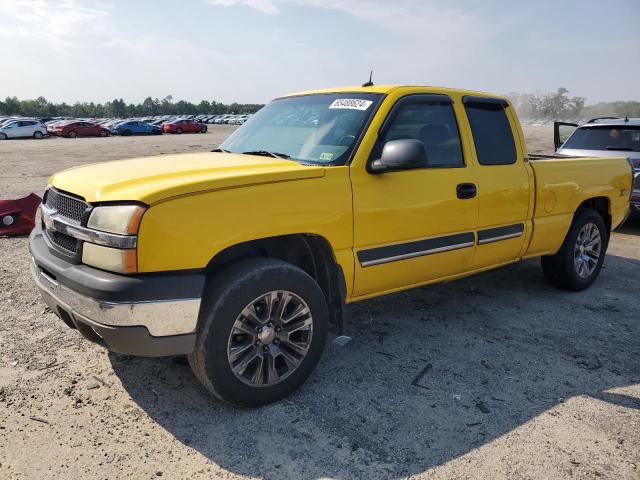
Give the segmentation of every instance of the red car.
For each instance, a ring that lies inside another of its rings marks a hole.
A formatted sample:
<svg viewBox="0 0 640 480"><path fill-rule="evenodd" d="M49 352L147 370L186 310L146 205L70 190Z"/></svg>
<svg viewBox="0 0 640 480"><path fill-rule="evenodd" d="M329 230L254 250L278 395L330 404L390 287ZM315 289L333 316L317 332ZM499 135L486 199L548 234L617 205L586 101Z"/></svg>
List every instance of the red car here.
<svg viewBox="0 0 640 480"><path fill-rule="evenodd" d="M164 133L174 133L178 134L185 133L207 133L207 126L194 120L186 119L179 119L163 124L162 128Z"/></svg>
<svg viewBox="0 0 640 480"><path fill-rule="evenodd" d="M91 122L77 121L73 121L55 125L50 129L50 133L60 136L75 138L81 136L96 136L105 137L110 135L109 131L101 126Z"/></svg>

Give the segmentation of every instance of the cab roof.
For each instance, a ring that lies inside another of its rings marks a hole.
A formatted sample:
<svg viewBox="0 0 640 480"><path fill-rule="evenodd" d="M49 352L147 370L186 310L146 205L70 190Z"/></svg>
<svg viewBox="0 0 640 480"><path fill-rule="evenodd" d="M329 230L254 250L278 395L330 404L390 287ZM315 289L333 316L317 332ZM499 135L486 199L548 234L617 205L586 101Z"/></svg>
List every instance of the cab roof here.
<svg viewBox="0 0 640 480"><path fill-rule="evenodd" d="M485 96L493 98L503 99L507 100L506 96L485 92L424 85L374 85L372 86L351 86L316 89L298 92L282 96L279 98L315 94L340 93L371 93L388 94L395 90L404 89L428 90L430 93L457 94L475 96Z"/></svg>

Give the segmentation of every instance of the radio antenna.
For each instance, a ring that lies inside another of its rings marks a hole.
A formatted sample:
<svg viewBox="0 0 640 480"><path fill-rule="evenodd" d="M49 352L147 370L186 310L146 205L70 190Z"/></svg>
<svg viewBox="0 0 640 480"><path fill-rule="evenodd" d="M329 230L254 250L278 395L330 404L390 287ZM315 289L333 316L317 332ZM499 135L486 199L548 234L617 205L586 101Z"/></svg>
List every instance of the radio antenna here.
<svg viewBox="0 0 640 480"><path fill-rule="evenodd" d="M362 83L362 87L370 87L374 85L373 81L372 80L372 75L373 71L371 69L370 74L370 76L369 81L363 84Z"/></svg>

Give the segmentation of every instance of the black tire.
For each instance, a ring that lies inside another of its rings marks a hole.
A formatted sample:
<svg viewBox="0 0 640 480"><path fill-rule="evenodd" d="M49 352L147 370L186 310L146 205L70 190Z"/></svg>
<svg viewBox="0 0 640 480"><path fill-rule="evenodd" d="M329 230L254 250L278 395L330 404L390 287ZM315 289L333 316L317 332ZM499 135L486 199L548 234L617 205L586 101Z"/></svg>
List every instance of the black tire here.
<svg viewBox="0 0 640 480"><path fill-rule="evenodd" d="M545 276L550 283L559 288L571 291L581 291L587 288L594 282L601 270L608 245L609 235L603 218L597 211L590 209L584 209L577 212L560 250L554 255L541 257L542 268ZM581 277L578 272L574 257L576 253L576 242L581 231L587 224L593 224L597 228L601 238L599 255L594 269L587 277Z"/></svg>
<svg viewBox="0 0 640 480"><path fill-rule="evenodd" d="M44 135L43 134L41 131L36 131L35 133L34 131L33 137L36 139L42 139Z"/></svg>
<svg viewBox="0 0 640 480"><path fill-rule="evenodd" d="M108 131L104 130L101 130L99 133L99 137L105 137L109 136Z"/></svg>
<svg viewBox="0 0 640 480"><path fill-rule="evenodd" d="M200 133L207 133L207 127L204 127L204 126L200 129Z"/></svg>
<svg viewBox="0 0 640 480"><path fill-rule="evenodd" d="M4 133L0 133L0 140L7 140L8 138L8 136Z"/></svg>
<svg viewBox="0 0 640 480"><path fill-rule="evenodd" d="M130 130L126 129L128 130L124 130L122 134L124 136L131 136L132 134L131 130Z"/></svg>
<svg viewBox="0 0 640 480"><path fill-rule="evenodd" d="M78 136L76 131L73 130L69 132L67 136L69 137L67 138L76 138Z"/></svg>
<svg viewBox="0 0 640 480"><path fill-rule="evenodd" d="M233 405L245 407L256 407L282 399L302 385L318 363L326 341L329 315L324 295L315 280L296 266L279 260L263 258L252 258L235 263L210 280L205 289L198 325L195 351L189 355L189 363L195 375L205 388L216 397ZM228 356L229 341L233 326L243 309L260 296L273 291L289 291L307 303L312 319L312 333L307 353L296 368L281 380L273 385L260 386L250 385L239 379L233 371Z"/></svg>
<svg viewBox="0 0 640 480"><path fill-rule="evenodd" d="M175 132L177 134L182 134L183 132L184 131L180 128L177 128Z"/></svg>

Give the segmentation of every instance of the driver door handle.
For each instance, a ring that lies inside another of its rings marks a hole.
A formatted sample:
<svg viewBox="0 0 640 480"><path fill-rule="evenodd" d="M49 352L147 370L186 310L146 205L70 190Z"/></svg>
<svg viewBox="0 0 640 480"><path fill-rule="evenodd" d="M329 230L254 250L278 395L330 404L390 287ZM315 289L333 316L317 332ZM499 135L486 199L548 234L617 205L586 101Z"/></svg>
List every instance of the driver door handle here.
<svg viewBox="0 0 640 480"><path fill-rule="evenodd" d="M469 199L474 198L477 194L477 188L475 184L471 183L462 183L457 185L457 197L460 199Z"/></svg>

